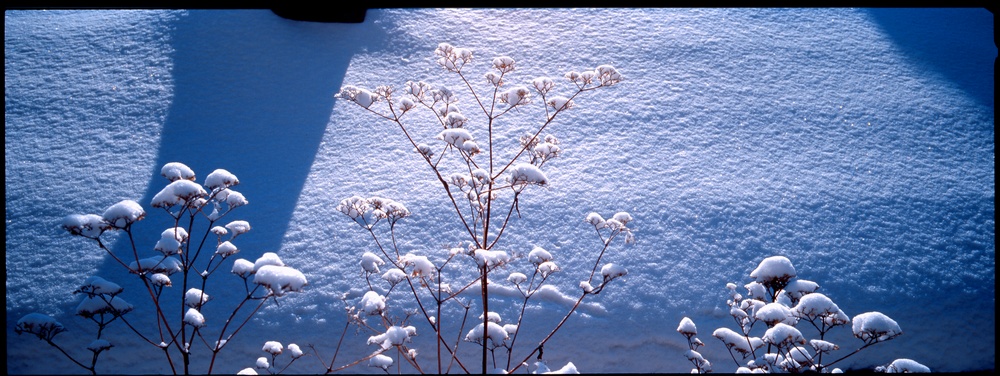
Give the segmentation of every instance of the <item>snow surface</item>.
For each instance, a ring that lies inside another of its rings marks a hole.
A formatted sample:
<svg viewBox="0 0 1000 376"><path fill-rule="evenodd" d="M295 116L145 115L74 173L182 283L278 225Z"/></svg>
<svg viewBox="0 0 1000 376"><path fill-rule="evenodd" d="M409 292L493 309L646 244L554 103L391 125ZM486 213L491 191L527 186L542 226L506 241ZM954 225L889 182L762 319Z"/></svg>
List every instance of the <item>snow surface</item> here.
<svg viewBox="0 0 1000 376"><path fill-rule="evenodd" d="M129 316L156 327L143 287L92 241L66 232L65 222L86 233L89 216L126 199L140 203L147 217L133 226L144 258L173 222L150 202L170 181L160 174L168 162L182 162L200 178L219 168L239 176L240 192L249 203L230 214L255 229L240 236L240 251L249 261L269 251L303 274L310 284L265 309L219 353L218 372L252 370L266 340L314 344L326 356L332 355L346 318L340 297L363 292L358 265L362 252L376 250L366 232L334 207L352 195L388 197L405 203L411 215L396 224L399 244L410 260L442 260L463 238L430 170L398 129L334 94L348 84L367 89L414 80L452 87L468 117L475 106L455 77L436 63L435 50L443 41L474 55L464 69L485 74L496 56L512 57L517 68L503 77L511 86L530 85L536 77L553 77L553 96L570 87L563 75L609 64L625 78L620 84L577 98L547 131L559 138L560 157L545 163L546 186L528 186L500 250L524 254L537 246L548 250L564 269L548 278L559 290L545 290L526 311L517 342L528 349L556 324L602 246L587 214L628 211L636 244L613 244L602 261L628 267L629 274L611 283L545 345L545 361L589 372L688 372L686 339L671 328L686 316L707 332L731 326L725 284L747 285L750 271L767 256L782 255L850 317L873 310L888 315L905 331L836 365L842 370L888 364L895 359L911 359L937 372L995 368L994 63L997 54L990 12L980 9L372 9L362 24L317 24L284 20L265 10L5 11L5 140L7 373L87 373L32 336L12 333L18 320L32 312L54 315L69 331L55 337L74 352L93 342L94 324L72 314L82 298L72 293L87 277L97 275L126 288L120 296L136 307ZM112 345L99 365L100 372L168 373L157 350L113 324L103 335ZM242 279L223 274L209 283L204 331L219 330L223 306L244 296ZM541 105L533 102L496 127L497 150L511 150L540 117ZM513 271L530 273L533 266L515 263L494 278L498 299L489 309L516 318L520 295L501 278ZM721 342L710 337L699 351L718 372L736 370ZM349 331L338 359L357 360L371 353L366 334ZM845 353L861 345L849 330L841 327L826 337ZM414 133L418 144L439 146L433 126ZM315 361L299 361L285 373L321 373ZM466 128L485 138L480 117L470 116ZM119 255L127 253L127 238L107 243ZM184 169L165 171L171 179L188 176ZM208 359L195 359L194 369L204 369ZM425 360L434 350L417 346ZM420 321L419 333L433 333ZM360 366L350 372L379 371Z"/></svg>

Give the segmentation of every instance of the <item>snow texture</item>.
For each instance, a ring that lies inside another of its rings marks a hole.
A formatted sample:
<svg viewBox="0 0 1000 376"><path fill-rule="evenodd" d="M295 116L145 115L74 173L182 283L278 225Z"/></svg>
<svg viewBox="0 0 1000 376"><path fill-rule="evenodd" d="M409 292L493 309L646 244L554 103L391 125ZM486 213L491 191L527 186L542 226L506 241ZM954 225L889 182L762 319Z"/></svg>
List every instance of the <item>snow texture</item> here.
<svg viewBox="0 0 1000 376"><path fill-rule="evenodd" d="M75 316L80 281L95 275L120 283L140 331L156 327L145 286L87 238L102 232L101 211L120 200L136 200L148 214L132 226L141 258L163 256L152 248L173 221L150 203L168 184L223 168L239 176L240 192L252 202L231 214L255 226L236 243L244 260L226 259L219 268L250 276L245 264L272 251L309 278L309 290L267 306L220 352L219 362L235 373L258 357L263 339L315 344L322 353L332 353L337 341L319 327L342 328L346 319L339 296L359 286L358 256L376 249L360 227L333 207L340 199L358 194L388 196L406 203L413 215L396 227L401 254L425 255L438 264L456 244L468 240L427 164L397 128L336 95L347 84L370 88L421 81L452 89L482 150L486 127L465 87L441 65L464 70L475 88L493 88L483 77L498 55L517 61L502 90L525 84L538 101L513 110L494 127L497 152L511 156L520 145L517 139L546 115L533 79L550 76L553 84L545 98L568 97L575 85L564 73L586 72L600 82L599 66L609 63L626 79L593 95L581 95L544 130L559 137L562 156L545 163L546 189L526 189L500 247L512 255L528 253L536 244L554 253L565 270L550 277L549 299L537 294L526 311L530 323L556 322L575 299L601 245L587 214L627 211L643 225L636 244L623 248L613 243L602 262L625 265L630 273L585 303L544 348L549 364L573 363L583 372L688 372L685 338L672 331L650 330L689 316L705 329L732 326L724 283L749 284L746 277L765 256L785 255L851 318L862 312L882 312L907 328L907 334L836 364L843 370L870 368L897 359L915 359L938 373L990 369L995 366L995 48L992 13L978 8L677 9L464 9L370 8L362 24L294 23L265 10L5 10L6 313L8 335L29 312L52 315L74 335L55 338L71 349L83 349L94 339L92 322ZM82 371L70 362L46 361L59 355L32 336L7 335L8 374L64 374ZM114 346L99 370L149 374L169 373L165 364L149 356L159 350L115 327ZM232 306L246 295L240 277L219 272L205 290L215 298L205 307ZM339 359L359 359L371 354L362 337L347 336ZM512 286L489 308L512 318L521 295ZM441 154L446 144L433 138L443 129L420 125L413 139ZM119 256L132 252L122 231L107 232L101 239ZM699 353L714 363L731 361L724 345L709 340ZM845 350L859 347L852 331L834 329L826 339ZM545 335L523 329L516 342L525 349ZM317 373L316 362L295 362L285 373ZM529 261L516 258L502 274L533 271ZM219 330L222 318L213 313L203 331ZM183 163L187 168L161 175L169 162ZM602 339L601 353L578 345ZM205 371L207 362L196 359L192 369ZM451 55L434 54L443 41ZM160 203L177 202L174 191ZM401 361L402 372L417 372Z"/></svg>

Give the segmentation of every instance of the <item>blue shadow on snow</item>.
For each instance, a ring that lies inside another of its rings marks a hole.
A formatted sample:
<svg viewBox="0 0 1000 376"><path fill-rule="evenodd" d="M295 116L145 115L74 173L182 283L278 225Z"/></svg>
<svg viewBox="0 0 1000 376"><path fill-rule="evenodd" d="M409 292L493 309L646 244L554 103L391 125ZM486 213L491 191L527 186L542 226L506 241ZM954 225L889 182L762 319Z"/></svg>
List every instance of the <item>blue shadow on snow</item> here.
<svg viewBox="0 0 1000 376"><path fill-rule="evenodd" d="M145 193L139 203L148 210L147 218L133 228L140 259L157 255L151 250L163 231L174 224L162 210L150 207L151 199L169 183L160 174L160 167L169 162L181 162L193 168L199 184L215 169L224 169L236 175L241 183L232 188L244 194L250 205L235 210L214 225L224 225L234 220L247 220L253 229L235 242L242 252L236 256L253 261L265 252L279 252L283 238L331 117L335 93L339 91L350 60L357 49L368 49L367 43L382 45L381 37L370 25L305 22L284 19L267 10L195 10L177 20L172 36L174 97L160 137L159 153ZM108 258L97 273L122 280L129 279L120 265ZM117 241L114 252L128 260L134 260L128 241ZM206 230L203 219L197 222L191 239L195 248ZM209 236L198 266L214 252L214 236Z"/></svg>
<svg viewBox="0 0 1000 376"><path fill-rule="evenodd" d="M995 40L987 40L983 37L992 36L994 15L986 9L955 8L951 9L924 9L876 8L867 11L894 42L909 55L914 62L942 75L954 83L980 104L994 109L995 68L997 60L997 46ZM994 76L984 77L981 72L989 70L988 65L993 65Z"/></svg>

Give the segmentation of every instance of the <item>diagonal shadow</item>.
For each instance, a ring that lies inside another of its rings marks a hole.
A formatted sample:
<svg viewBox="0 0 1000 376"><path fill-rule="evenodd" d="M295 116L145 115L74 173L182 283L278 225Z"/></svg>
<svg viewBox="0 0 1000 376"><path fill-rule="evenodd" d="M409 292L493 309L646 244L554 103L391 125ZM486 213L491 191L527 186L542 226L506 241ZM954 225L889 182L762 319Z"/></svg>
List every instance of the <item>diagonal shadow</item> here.
<svg viewBox="0 0 1000 376"><path fill-rule="evenodd" d="M914 9L874 8L867 11L872 17L893 40L917 64L939 73L951 81L982 105L994 108L994 94L995 80L993 76L986 77L981 73L995 70L997 59L997 45L988 32L993 30L994 15L987 9Z"/></svg>
<svg viewBox="0 0 1000 376"><path fill-rule="evenodd" d="M283 238L331 117L335 94L340 88L351 57L360 49L371 50L383 45L384 34L370 24L320 23L287 20L269 11L199 10L190 12L177 21L172 34L174 95L160 138L157 161L148 176L147 190L138 202L147 210L147 218L134 226L135 243L141 259L159 254L152 249L162 231L174 225L172 221L162 210L150 207L151 199L169 182L160 175L160 167L169 162L181 162L194 169L199 185L216 168L226 169L237 176L241 183L233 188L245 195L250 204L215 223L222 226L236 219L248 221L253 229L237 241L241 251L236 257L253 261L265 252L279 252ZM148 302L144 287L113 259L107 258L94 274L127 285L123 298L137 302L135 317L153 318ZM231 290L243 294L242 281L223 276L210 280L214 291L225 295ZM121 237L112 251L127 261L135 260L129 240ZM206 230L202 217L196 223L192 241L199 241ZM215 253L215 239L210 236L203 252ZM230 261L218 272L229 275ZM197 265L204 266L206 256L200 256ZM181 293L178 284L171 293Z"/></svg>

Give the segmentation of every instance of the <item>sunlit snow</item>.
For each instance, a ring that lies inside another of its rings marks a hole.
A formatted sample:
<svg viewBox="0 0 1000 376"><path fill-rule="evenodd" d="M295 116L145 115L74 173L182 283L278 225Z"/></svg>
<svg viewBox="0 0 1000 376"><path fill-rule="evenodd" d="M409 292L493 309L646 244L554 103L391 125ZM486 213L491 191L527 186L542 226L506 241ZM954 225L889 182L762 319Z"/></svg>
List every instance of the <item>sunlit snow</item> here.
<svg viewBox="0 0 1000 376"><path fill-rule="evenodd" d="M149 292L172 296L171 315L199 328L210 340L192 340L194 373L207 370L206 347L225 342L213 373L267 374L288 363L286 353L272 360L261 346L269 341L289 344L285 351L312 356L312 344L329 362L349 315L366 291L364 252L406 269L367 263L384 273L369 280L383 296L387 314L403 317L420 308L404 300L406 275L436 291L439 283L456 291L469 281L453 276L477 265L468 255L468 235L427 162L475 153L481 172L444 165L444 180L458 193L451 174L460 175L465 192L488 177L523 190L496 254L479 253L482 263L499 266L490 273L490 309L512 324L535 271L548 277L525 308L514 356L530 351L583 293L597 288L604 265L613 279L599 295L590 295L545 346L543 361L528 359L527 370L645 373L691 371L684 337L672 329L686 316L698 323L705 345L696 351L717 372L738 371L725 344L744 350L770 343L785 343L838 356L871 341L884 341L836 365L840 370L875 369L900 372L992 370L995 366L995 257L994 66L993 14L984 9L757 9L639 8L593 9L369 9L363 24L302 23L279 18L267 10L5 10L5 111L7 372L13 374L87 373L36 336L50 336L78 355L102 348L99 373L170 373L161 351L115 320L95 343L95 323L77 315L130 309L126 319L151 336L158 326ZM794 302L791 317L847 323L819 341L800 323L807 345L788 329L739 343L727 301L737 289L745 302L767 294L766 279L802 275L779 299ZM181 285L179 258L204 237L219 269L204 286ZM254 288L279 295L278 304L267 304L232 338L218 338L228 312ZM185 198L214 196L221 200L201 207L219 221L180 237L171 214ZM447 335L470 353L479 350L465 339L481 311L478 282L460 294L474 306L461 333L455 306L441 310ZM509 113L492 126L493 145L480 108L453 71L461 69L477 91L503 93ZM508 159L521 149L521 139L563 108L519 161L545 160L543 168L515 164L491 170L483 158L489 149ZM413 144L398 126L366 111L385 104L375 88L395 86ZM399 253L382 254L361 222L391 214ZM336 362L364 359L382 345L366 345L373 332L347 330ZM434 362L433 331L420 313L408 319L420 335L409 338L421 365ZM369 373L417 371L392 349L349 370ZM445 110L449 132L403 91L451 102ZM178 307L192 287L212 296L200 309ZM324 373L318 361L300 358L283 373ZM376 211L365 197L389 197L406 205ZM585 83L615 86L570 98L572 89ZM86 294L116 290L123 287L109 305ZM502 327L482 333L500 340L511 332ZM625 227L628 246L607 233ZM91 239L98 236L127 269ZM149 289L134 273L147 273ZM384 330L376 316L366 322Z"/></svg>

